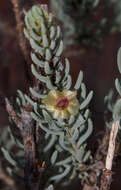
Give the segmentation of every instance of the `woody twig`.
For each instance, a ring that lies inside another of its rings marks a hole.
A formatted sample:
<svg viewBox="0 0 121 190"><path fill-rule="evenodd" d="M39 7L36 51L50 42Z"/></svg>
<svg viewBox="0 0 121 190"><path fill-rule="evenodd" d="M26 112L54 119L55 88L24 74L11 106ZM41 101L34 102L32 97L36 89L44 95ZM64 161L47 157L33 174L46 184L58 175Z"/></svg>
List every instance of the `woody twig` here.
<svg viewBox="0 0 121 190"><path fill-rule="evenodd" d="M21 18L21 10L19 8L19 4L18 0L11 0L12 4L13 4L13 8L15 16L17 27L18 34L19 38L19 44L23 54L26 60L28 59L28 53L26 43L24 36L23 31L24 24Z"/></svg>
<svg viewBox="0 0 121 190"><path fill-rule="evenodd" d="M26 40L24 36L23 30L24 26L24 22L22 18L22 14L24 14L24 11L20 9L19 2L19 0L11 0L11 1L13 5L13 9L15 17L16 23L16 27L18 35L18 40L21 51L24 57L25 61L28 64L25 64L25 67L26 75L29 81L32 82L33 79L30 72L30 64L29 66L30 62L29 55L29 50L27 46Z"/></svg>
<svg viewBox="0 0 121 190"><path fill-rule="evenodd" d="M18 116L11 105L10 104L9 100L6 97L6 109L9 114L16 124L20 131L23 139L24 144L25 162L24 170L25 188L27 190L31 190L36 189L34 190L39 190L40 182L40 178L42 171L38 160L37 153L36 148L37 150L36 139L36 127L32 127L34 126L32 117L31 116L30 112L31 106L30 108L28 104L24 109L21 109L21 117L19 118Z"/></svg>
<svg viewBox="0 0 121 190"><path fill-rule="evenodd" d="M108 190L110 189L110 185L112 180L112 168L113 160L115 152L115 147L116 139L119 127L119 121L117 121L113 123L112 126L110 135L109 144L108 151L106 159L105 168L103 171L101 178L101 183L100 190Z"/></svg>

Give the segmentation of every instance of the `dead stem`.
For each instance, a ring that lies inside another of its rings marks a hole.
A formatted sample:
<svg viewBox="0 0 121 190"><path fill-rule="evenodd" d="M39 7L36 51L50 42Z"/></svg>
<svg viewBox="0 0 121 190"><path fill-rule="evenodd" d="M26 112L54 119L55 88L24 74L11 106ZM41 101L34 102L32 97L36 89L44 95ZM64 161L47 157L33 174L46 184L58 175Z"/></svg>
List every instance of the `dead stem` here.
<svg viewBox="0 0 121 190"><path fill-rule="evenodd" d="M21 12L19 8L19 4L18 0L11 0L12 4L13 4L13 8L15 16L17 27L18 34L19 38L19 44L23 54L25 58L26 61L28 58L28 53L26 43L24 36L23 31L24 24L21 18Z"/></svg>
<svg viewBox="0 0 121 190"><path fill-rule="evenodd" d="M112 168L113 160L115 152L115 147L116 139L118 131L119 125L119 121L117 121L113 123L112 126L110 135L109 144L108 151L106 159L105 168L103 171L101 178L101 183L100 190L108 190L110 189L110 185L112 180L112 170L111 172Z"/></svg>
<svg viewBox="0 0 121 190"><path fill-rule="evenodd" d="M41 170L41 167L38 160L37 149L36 139L35 136L36 132L36 128L33 122L33 120L30 113L28 108L29 106L28 104L25 108L21 109L21 115L19 118L18 116L11 105L10 104L9 100L6 98L6 108L9 114L16 124L20 131L23 139L24 144L25 162L24 171L25 189L27 190L31 190L36 189L34 190L39 190L40 182L40 177L43 170Z"/></svg>
<svg viewBox="0 0 121 190"><path fill-rule="evenodd" d="M25 10L22 10L20 9L19 0L11 0L11 1L13 5L13 9L16 21L16 23L17 27L16 25L18 36L18 40L20 48L24 57L26 63L25 66L25 70L26 76L30 83L33 81L33 78L31 74L30 67L30 63L31 63L29 55L30 55L29 49L27 45L25 37L23 31L24 26L24 22L22 16L25 15Z"/></svg>

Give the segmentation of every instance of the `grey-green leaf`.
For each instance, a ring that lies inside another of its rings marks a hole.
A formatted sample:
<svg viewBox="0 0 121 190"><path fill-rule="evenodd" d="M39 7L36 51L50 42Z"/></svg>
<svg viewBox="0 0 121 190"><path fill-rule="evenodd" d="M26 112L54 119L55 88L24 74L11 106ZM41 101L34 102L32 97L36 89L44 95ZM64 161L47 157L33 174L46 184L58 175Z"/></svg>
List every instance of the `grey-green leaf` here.
<svg viewBox="0 0 121 190"><path fill-rule="evenodd" d="M121 97L121 85L119 80L117 78L115 81L115 85L118 92Z"/></svg>
<svg viewBox="0 0 121 190"><path fill-rule="evenodd" d="M50 49L46 49L46 56L45 57L47 61L51 61L52 55L51 50Z"/></svg>
<svg viewBox="0 0 121 190"><path fill-rule="evenodd" d="M38 57L37 59L37 56L33 53L31 53L31 58L34 63L38 66L40 67L44 67L45 62L44 61L40 61Z"/></svg>
<svg viewBox="0 0 121 190"><path fill-rule="evenodd" d="M70 173L71 167L72 166L67 166L69 167L66 167L65 171L62 173L58 175L54 176L49 179L52 181L56 181L54 180L59 181L67 175L68 175L69 171Z"/></svg>
<svg viewBox="0 0 121 190"><path fill-rule="evenodd" d="M63 41L60 41L60 43L55 55L56 57L60 57L63 51Z"/></svg>
<svg viewBox="0 0 121 190"><path fill-rule="evenodd" d="M78 90L80 88L83 78L83 73L84 72L80 71L78 78L74 87L75 90Z"/></svg>
<svg viewBox="0 0 121 190"><path fill-rule="evenodd" d="M2 147L1 150L2 151L4 156L7 161L15 167L17 166L17 164L15 160L14 160L10 154L6 149Z"/></svg>
<svg viewBox="0 0 121 190"><path fill-rule="evenodd" d="M45 72L48 76L49 75L53 73L52 69L51 69L48 61L45 62L44 70L45 68Z"/></svg>
<svg viewBox="0 0 121 190"><path fill-rule="evenodd" d="M54 190L54 189L53 185L49 185L45 190Z"/></svg>
<svg viewBox="0 0 121 190"><path fill-rule="evenodd" d="M58 152L56 151L55 150L51 157L51 163L52 165L55 164L56 160L57 160Z"/></svg>
<svg viewBox="0 0 121 190"><path fill-rule="evenodd" d="M86 132L85 131L84 135L81 136L77 144L78 149L88 138L91 134L93 129L93 125L91 119L88 119L88 128Z"/></svg>
<svg viewBox="0 0 121 190"><path fill-rule="evenodd" d="M117 62L119 71L121 74L121 46L119 50L118 49Z"/></svg>
<svg viewBox="0 0 121 190"><path fill-rule="evenodd" d="M80 110L84 109L87 105L88 107L88 105L90 102L93 96L93 91L91 91L88 95L86 99L82 102L80 106Z"/></svg>
<svg viewBox="0 0 121 190"><path fill-rule="evenodd" d="M46 83L47 81L47 77L45 77L38 73L34 65L32 63L31 68L32 72L35 77L39 80Z"/></svg>

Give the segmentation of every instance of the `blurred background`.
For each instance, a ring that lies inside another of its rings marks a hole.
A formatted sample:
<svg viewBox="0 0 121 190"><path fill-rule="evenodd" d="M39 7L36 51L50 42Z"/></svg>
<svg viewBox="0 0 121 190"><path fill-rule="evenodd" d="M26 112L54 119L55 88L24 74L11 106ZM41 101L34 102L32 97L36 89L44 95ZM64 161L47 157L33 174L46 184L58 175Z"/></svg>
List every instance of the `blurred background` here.
<svg viewBox="0 0 121 190"><path fill-rule="evenodd" d="M64 51L64 55L70 59L71 67L71 74L75 83L79 70L81 70L84 72L84 81L88 89L94 91L94 96L91 107L92 115L94 123L94 132L102 131L105 128L103 112L104 114L104 98L105 96L111 88L115 88L114 86L115 78L120 77L117 66L117 52L121 44L121 0L112 0L104 1L106 0L95 1L95 4L88 0L87 4L80 0L68 0L64 1L54 0L50 1L44 0L39 1L33 0L20 0L21 7L26 10L34 3L47 3L52 11L53 15L57 17L57 21L62 27L63 33L63 37L65 44ZM8 97L15 96L18 88L26 93L27 88L31 83L28 77L27 70L27 66L23 56L20 49L17 38L18 36L15 26L15 20L11 2L10 0L6 0L4 1L0 1L0 92ZM121 183L120 179L121 175L121 156L119 155L116 159L116 165L114 162L114 168L113 181L111 186L111 190L115 189L120 190L121 188ZM8 118L7 114L4 109L0 106L0 128L6 127L8 124Z"/></svg>

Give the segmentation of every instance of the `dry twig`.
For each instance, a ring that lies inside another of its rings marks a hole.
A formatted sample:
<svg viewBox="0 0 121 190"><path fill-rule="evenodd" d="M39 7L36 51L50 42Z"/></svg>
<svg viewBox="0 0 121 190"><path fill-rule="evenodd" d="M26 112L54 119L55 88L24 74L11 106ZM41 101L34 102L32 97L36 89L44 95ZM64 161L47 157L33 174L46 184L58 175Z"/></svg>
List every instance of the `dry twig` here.
<svg viewBox="0 0 121 190"><path fill-rule="evenodd" d="M112 178L112 165L115 152L115 144L118 131L119 125L119 121L117 121L113 123L112 126L110 135L109 144L108 151L106 159L105 168L103 171L101 178L101 183L100 190L106 190L110 189L110 186Z"/></svg>
<svg viewBox="0 0 121 190"><path fill-rule="evenodd" d="M23 30L24 24L21 18L21 12L22 12L19 8L19 4L18 0L11 0L12 4L13 4L13 8L15 16L17 27L17 29L19 37L19 44L23 54L26 60L28 59L28 53L26 43L26 41L24 37Z"/></svg>
<svg viewBox="0 0 121 190"><path fill-rule="evenodd" d="M26 41L23 31L24 26L24 22L22 18L22 17L25 13L23 12L25 11L20 9L19 0L11 0L12 4L13 4L13 8L16 21L16 23L17 27L16 25L18 36L18 40L20 48L24 57L25 61L28 64L25 64L25 69L26 75L29 81L32 82L33 80L32 75L31 77L30 65L31 61L30 63L29 52L29 47L28 49Z"/></svg>
<svg viewBox="0 0 121 190"><path fill-rule="evenodd" d="M40 177L43 170L43 169L40 165L38 159L37 151L36 136L36 127L34 127L33 120L30 113L31 109L32 108L28 105L23 109L21 109L21 117L19 118L18 116L11 105L10 104L9 100L6 98L6 109L9 114L16 124L20 131L23 139L24 144L25 162L24 170L25 188L27 190L31 190L36 189L34 190L39 190L40 184Z"/></svg>

